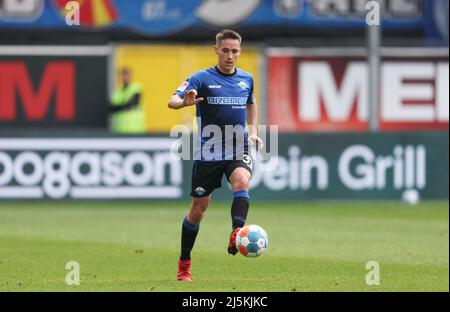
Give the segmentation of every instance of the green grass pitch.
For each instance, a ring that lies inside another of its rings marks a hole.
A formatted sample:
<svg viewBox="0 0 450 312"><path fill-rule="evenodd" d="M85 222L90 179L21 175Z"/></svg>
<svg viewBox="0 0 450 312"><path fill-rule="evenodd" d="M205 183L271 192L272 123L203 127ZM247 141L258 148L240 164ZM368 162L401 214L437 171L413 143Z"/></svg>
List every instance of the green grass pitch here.
<svg viewBox="0 0 450 312"><path fill-rule="evenodd" d="M374 202L269 203L253 202L247 222L261 225L268 233L270 242L267 252L259 258L246 258L240 255L234 257L226 253L231 224L229 203L212 202L201 225L193 253L193 283L175 281L180 242L181 223L189 203L183 202L157 203L153 202L75 203L62 202L30 203L0 203L0 291L270 291L449 291L449 213L448 202L425 202L413 207L394 202ZM365 284L366 262L374 260L380 264L380 286L369 286ZM80 265L80 286L67 286L64 281L68 272L64 266L70 261L77 261Z"/></svg>

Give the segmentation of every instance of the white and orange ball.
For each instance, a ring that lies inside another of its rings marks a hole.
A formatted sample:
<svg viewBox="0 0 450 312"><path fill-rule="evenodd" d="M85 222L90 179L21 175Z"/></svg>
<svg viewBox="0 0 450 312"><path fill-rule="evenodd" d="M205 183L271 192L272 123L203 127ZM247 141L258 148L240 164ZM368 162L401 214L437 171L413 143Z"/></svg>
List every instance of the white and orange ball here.
<svg viewBox="0 0 450 312"><path fill-rule="evenodd" d="M268 247L269 242L267 233L263 228L257 225L246 225L239 230L236 237L236 246L241 254L247 257L257 257L264 253Z"/></svg>

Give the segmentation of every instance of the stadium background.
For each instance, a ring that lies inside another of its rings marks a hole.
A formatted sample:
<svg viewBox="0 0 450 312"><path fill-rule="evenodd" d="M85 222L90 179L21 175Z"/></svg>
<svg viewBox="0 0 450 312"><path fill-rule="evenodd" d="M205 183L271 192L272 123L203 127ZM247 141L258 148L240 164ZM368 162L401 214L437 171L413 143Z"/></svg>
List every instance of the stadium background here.
<svg viewBox="0 0 450 312"><path fill-rule="evenodd" d="M122 200L111 205L125 214L138 207L154 208L154 214L167 205L177 206L181 217L188 203L191 162L170 158L170 147L174 139L169 136L170 128L177 123L192 127L193 108L175 111L167 109L167 100L182 81L196 70L214 65L216 59L212 49L214 35L222 28L232 28L242 33L244 50L237 65L254 75L260 124L279 126L279 167L274 171L264 171L264 162L256 162L251 193L253 202L273 202L294 214L314 201L343 199L347 205L323 203L334 217L329 220L340 220L339 211L350 215L371 204L384 206L388 199L393 211L379 210L386 219L404 205L400 201L407 190L415 190L425 202L410 214L437 214L441 235L430 255L439 249L438 268L447 272L442 284L448 290L448 115L449 108L448 73L448 0L381 1L381 45L379 49L379 86L375 111L370 108L370 86L365 1L283 0L216 1L115 0L80 1L80 25L66 25L66 0L2 0L0 4L0 213L11 223L3 229L5 237L29 231L29 236L39 235L28 222L33 218L33 207L41 208L49 219L59 214L51 208L64 207L61 211L76 211L78 199L95 213L98 205L87 200L98 200L100 207L109 206L101 200ZM118 70L125 66L132 69L133 80L143 85L143 104L146 117L146 133L133 136L110 133L107 106L110 95L119 83ZM220 207L226 211L230 193L226 187L214 193ZM367 209L369 216L379 208ZM162 202L171 199L173 204Z"/></svg>

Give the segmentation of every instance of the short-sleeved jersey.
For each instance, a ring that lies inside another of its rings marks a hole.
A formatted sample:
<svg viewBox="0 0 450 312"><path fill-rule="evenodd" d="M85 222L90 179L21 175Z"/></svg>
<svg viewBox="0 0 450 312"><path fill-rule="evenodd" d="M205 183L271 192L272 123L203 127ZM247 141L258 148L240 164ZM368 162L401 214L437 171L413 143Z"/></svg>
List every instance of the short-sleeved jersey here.
<svg viewBox="0 0 450 312"><path fill-rule="evenodd" d="M233 74L225 74L219 71L216 66L195 73L180 85L176 92L182 99L189 90L196 89L199 99L201 96L204 100L196 104L196 113L198 125L198 139L200 143L197 147L196 154L197 159L205 161L216 161L232 159L236 159L247 153L247 133L245 132L246 114L246 104L254 104L254 97L253 93L254 85L252 76L248 73L242 70L237 68ZM207 127L213 125L217 126L221 129L222 137L218 137L216 133L212 134L214 127ZM230 130L234 126L234 131L232 135ZM205 155L204 150L210 151ZM211 160L211 154L215 155ZM202 153L199 154L201 148Z"/></svg>

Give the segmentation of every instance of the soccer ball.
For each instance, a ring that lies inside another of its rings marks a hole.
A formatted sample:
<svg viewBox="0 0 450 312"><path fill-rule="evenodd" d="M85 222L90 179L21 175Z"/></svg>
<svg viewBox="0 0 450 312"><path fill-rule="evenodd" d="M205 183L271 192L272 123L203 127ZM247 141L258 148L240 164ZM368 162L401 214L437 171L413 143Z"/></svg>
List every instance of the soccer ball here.
<svg viewBox="0 0 450 312"><path fill-rule="evenodd" d="M263 228L257 225L247 225L240 229L236 237L236 246L241 254L247 257L255 257L259 256L264 253L267 248L269 243L267 234Z"/></svg>
<svg viewBox="0 0 450 312"><path fill-rule="evenodd" d="M415 205L419 203L420 201L420 196L418 191L414 189L411 189L404 191L402 195L402 202L407 204L410 205Z"/></svg>

